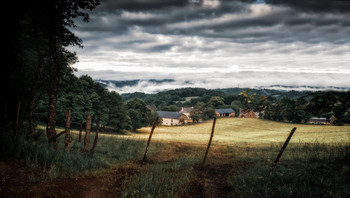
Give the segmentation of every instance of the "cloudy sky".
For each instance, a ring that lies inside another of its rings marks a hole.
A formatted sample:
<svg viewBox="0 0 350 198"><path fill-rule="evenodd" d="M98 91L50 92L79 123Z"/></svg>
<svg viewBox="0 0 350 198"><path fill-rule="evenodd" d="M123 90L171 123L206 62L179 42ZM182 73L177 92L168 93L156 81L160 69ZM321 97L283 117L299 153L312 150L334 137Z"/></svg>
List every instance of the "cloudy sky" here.
<svg viewBox="0 0 350 198"><path fill-rule="evenodd" d="M90 23L76 22L78 27L73 30L83 41L84 49L72 48L78 53L79 63L72 66L78 69L77 75L87 74L96 79L112 80L157 79L174 79L175 81L163 85L162 89L193 86L208 88L248 87L276 85L288 85L329 86L350 87L350 0L337 1L332 0L196 0L101 0L101 5L90 13ZM145 84L131 91L141 91L152 92L150 84Z"/></svg>

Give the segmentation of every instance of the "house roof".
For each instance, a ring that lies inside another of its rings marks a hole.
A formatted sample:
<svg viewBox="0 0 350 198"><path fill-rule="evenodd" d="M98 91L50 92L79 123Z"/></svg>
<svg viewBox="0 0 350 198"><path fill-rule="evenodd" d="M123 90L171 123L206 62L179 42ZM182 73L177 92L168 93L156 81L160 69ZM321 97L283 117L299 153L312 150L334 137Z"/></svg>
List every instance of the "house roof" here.
<svg viewBox="0 0 350 198"><path fill-rule="evenodd" d="M182 107L179 112L186 113L190 113L193 109L193 107Z"/></svg>
<svg viewBox="0 0 350 198"><path fill-rule="evenodd" d="M214 110L220 114L231 113L235 113L235 111L233 109L229 108L226 108L222 109L216 109Z"/></svg>
<svg viewBox="0 0 350 198"><path fill-rule="evenodd" d="M179 119L181 115L182 117L183 113L176 112L164 111L157 111L158 115L163 118Z"/></svg>
<svg viewBox="0 0 350 198"><path fill-rule="evenodd" d="M326 121L328 119L324 117L313 117L309 120L322 120Z"/></svg>

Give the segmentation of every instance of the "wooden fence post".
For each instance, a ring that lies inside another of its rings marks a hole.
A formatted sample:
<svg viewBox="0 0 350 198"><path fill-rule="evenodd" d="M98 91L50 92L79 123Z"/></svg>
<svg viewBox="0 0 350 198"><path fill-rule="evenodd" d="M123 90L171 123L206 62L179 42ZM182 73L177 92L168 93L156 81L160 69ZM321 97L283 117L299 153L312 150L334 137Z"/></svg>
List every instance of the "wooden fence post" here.
<svg viewBox="0 0 350 198"><path fill-rule="evenodd" d="M212 128L210 139L207 147L205 155L203 159L202 165L202 169L204 167L205 163L209 150L212 140L214 133L216 121L216 119L218 118L214 117Z"/></svg>
<svg viewBox="0 0 350 198"><path fill-rule="evenodd" d="M65 133L65 149L68 153L69 149L69 146L71 142L71 140L70 135L71 137L70 128L71 121L70 119L71 115L71 111L68 107L66 110L66 118Z"/></svg>
<svg viewBox="0 0 350 198"><path fill-rule="evenodd" d="M294 127L291 131L289 135L281 149L277 157L271 167L270 173L272 173L272 171L276 166L279 160L287 146L291 138L296 130L296 127Z"/></svg>
<svg viewBox="0 0 350 198"><path fill-rule="evenodd" d="M82 132L82 128L83 130L82 123L83 125L82 121L80 121L80 125L79 138L79 142L81 142Z"/></svg>
<svg viewBox="0 0 350 198"><path fill-rule="evenodd" d="M158 122L159 117L158 116L153 124L149 137L146 147L144 156L142 161L143 163L146 162L147 158L147 154L149 147L150 143L153 133L154 129L155 129Z"/></svg>
<svg viewBox="0 0 350 198"><path fill-rule="evenodd" d="M91 125L91 121L92 117L91 114L89 114L87 115L86 124L86 132L84 140L84 147L85 153L87 153L88 155L90 148L89 150L90 146L89 147L90 143L90 139Z"/></svg>
<svg viewBox="0 0 350 198"><path fill-rule="evenodd" d="M91 156L94 154L97 143L99 131L100 129L100 123L101 113L98 114L97 122L97 126L96 133L92 149L91 150Z"/></svg>

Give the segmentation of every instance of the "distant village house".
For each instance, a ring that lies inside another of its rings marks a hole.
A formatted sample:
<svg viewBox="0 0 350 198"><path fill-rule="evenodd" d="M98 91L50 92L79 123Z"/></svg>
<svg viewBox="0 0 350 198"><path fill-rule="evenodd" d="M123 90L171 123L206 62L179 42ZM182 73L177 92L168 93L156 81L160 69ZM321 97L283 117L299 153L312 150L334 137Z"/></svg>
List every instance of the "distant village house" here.
<svg viewBox="0 0 350 198"><path fill-rule="evenodd" d="M308 123L311 124L328 124L329 122L327 118L323 117L314 117L310 118L310 119Z"/></svg>
<svg viewBox="0 0 350 198"><path fill-rule="evenodd" d="M193 107L181 107L178 112L185 114L189 119L190 112L193 110Z"/></svg>
<svg viewBox="0 0 350 198"><path fill-rule="evenodd" d="M185 124L188 122L188 117L184 114L179 112L161 111L157 111L158 115L162 118L162 125L171 126L173 126Z"/></svg>
<svg viewBox="0 0 350 198"><path fill-rule="evenodd" d="M219 117L234 117L236 115L234 110L230 108L226 108L222 109L215 109L216 116Z"/></svg>
<svg viewBox="0 0 350 198"><path fill-rule="evenodd" d="M240 109L239 116L239 118L260 118L259 113L260 112L255 112L249 109L243 110L245 109Z"/></svg>

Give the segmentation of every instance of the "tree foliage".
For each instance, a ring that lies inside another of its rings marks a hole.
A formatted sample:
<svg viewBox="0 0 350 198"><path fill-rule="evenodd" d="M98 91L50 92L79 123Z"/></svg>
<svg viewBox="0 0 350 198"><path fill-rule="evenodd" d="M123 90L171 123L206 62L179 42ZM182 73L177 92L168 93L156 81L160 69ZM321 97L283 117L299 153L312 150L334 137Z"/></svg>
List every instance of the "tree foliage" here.
<svg viewBox="0 0 350 198"><path fill-rule="evenodd" d="M137 98L136 98L129 100L125 105L125 106L129 113L129 116L131 120L131 127L134 131L135 130L142 127L147 126L153 121L151 121L152 115L150 109L148 109L146 104L144 101Z"/></svg>

